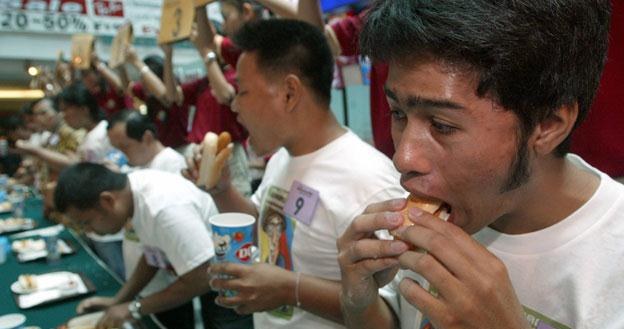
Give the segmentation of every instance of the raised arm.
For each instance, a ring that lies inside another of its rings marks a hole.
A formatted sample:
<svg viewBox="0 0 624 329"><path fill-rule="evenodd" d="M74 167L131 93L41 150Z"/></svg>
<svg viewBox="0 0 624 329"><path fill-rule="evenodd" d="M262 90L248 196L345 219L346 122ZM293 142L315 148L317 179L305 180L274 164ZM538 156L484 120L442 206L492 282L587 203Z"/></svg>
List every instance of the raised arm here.
<svg viewBox="0 0 624 329"><path fill-rule="evenodd" d="M180 105L184 102L184 97L180 87L177 82L174 75L173 70L173 49L172 45L168 44L164 44L160 46L164 53L165 57L163 65L163 77L164 83L166 90L166 98L167 104L176 104Z"/></svg>
<svg viewBox="0 0 624 329"><path fill-rule="evenodd" d="M109 67L105 62L101 61L95 52L92 52L91 57L92 65L111 87L114 88L117 93L125 93L125 86L122 80L116 72Z"/></svg>
<svg viewBox="0 0 624 329"><path fill-rule="evenodd" d="M213 32L214 28L208 19L206 11L203 7L196 7L196 14L197 26L196 30L192 31L190 39L197 49L205 65L207 76L214 95L219 103L226 105L230 104L235 94L235 89L226 79L218 62L214 47L210 48Z"/></svg>
<svg viewBox="0 0 624 329"><path fill-rule="evenodd" d="M140 75L140 79L144 87L148 92L156 97L161 103L165 105L169 105L166 96L166 88L163 82L138 56L134 47L129 46L125 49L126 53L126 62L134 67L139 71Z"/></svg>

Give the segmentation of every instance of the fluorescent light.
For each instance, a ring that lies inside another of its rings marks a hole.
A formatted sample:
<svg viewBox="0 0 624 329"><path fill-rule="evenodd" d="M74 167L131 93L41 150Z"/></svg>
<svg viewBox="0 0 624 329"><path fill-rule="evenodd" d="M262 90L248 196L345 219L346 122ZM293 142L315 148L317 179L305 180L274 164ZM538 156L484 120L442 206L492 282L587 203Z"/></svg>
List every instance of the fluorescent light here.
<svg viewBox="0 0 624 329"><path fill-rule="evenodd" d="M24 89L19 89L9 90L3 89L5 90L0 90L0 99L36 99L44 97L44 93L42 90Z"/></svg>

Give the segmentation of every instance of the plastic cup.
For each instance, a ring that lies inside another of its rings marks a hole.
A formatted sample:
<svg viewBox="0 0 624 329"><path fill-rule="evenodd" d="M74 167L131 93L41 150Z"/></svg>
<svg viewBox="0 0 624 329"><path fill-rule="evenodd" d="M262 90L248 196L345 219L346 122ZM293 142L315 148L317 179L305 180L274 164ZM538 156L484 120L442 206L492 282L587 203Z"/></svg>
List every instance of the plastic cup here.
<svg viewBox="0 0 624 329"><path fill-rule="evenodd" d="M26 317L22 314L16 313L12 314L8 314L3 316L0 316L0 329L20 329L24 328L23 326L26 321Z"/></svg>
<svg viewBox="0 0 624 329"><path fill-rule="evenodd" d="M242 213L222 213L211 217L209 221L212 231L212 235L215 251L215 256L212 261L214 263L221 263L228 262L249 265L254 262L254 256L256 248L253 244L253 239L255 219L253 216ZM226 290L218 292L222 295L230 297L236 295L237 291ZM228 276L220 276L224 279Z"/></svg>
<svg viewBox="0 0 624 329"><path fill-rule="evenodd" d="M22 218L24 217L24 213L25 203L24 196L20 195L13 195L13 194L8 197L12 207L12 216L15 218Z"/></svg>
<svg viewBox="0 0 624 329"><path fill-rule="evenodd" d="M53 263L57 262L60 258L60 251L58 247L58 237L59 233L55 231L54 232L50 231L45 233L41 235L44 240L47 254L46 258L48 263Z"/></svg>

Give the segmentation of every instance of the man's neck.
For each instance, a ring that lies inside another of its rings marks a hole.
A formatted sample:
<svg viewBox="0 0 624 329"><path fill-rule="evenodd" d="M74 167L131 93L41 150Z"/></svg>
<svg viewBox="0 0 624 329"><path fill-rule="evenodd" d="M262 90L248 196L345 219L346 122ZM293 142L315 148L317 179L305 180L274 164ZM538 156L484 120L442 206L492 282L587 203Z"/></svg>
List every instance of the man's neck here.
<svg viewBox="0 0 624 329"><path fill-rule="evenodd" d="M520 234L538 231L551 226L565 219L588 201L597 189L600 183L600 178L587 170L576 165L564 157L544 160L544 164L535 168L530 182L521 188L520 193L516 193L521 199L517 201L515 210L495 221L490 227L500 232L508 234Z"/></svg>
<svg viewBox="0 0 624 329"><path fill-rule="evenodd" d="M291 156L299 156L315 152L339 137L343 135L346 131L337 121L329 108L321 108L317 109L303 109L309 113L304 114L302 112L293 124L291 131L292 137L285 147Z"/></svg>
<svg viewBox="0 0 624 329"><path fill-rule="evenodd" d="M149 165L159 153L165 149L165 147L159 141L155 141L148 146L150 154L149 160L150 159L149 163L146 165Z"/></svg>

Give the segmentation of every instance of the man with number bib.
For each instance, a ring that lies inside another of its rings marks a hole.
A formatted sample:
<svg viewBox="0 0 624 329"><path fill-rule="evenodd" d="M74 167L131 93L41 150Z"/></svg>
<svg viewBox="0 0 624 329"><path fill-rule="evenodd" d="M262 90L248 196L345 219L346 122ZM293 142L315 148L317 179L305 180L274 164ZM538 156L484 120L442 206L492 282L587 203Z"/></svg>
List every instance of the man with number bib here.
<svg viewBox="0 0 624 329"><path fill-rule="evenodd" d="M232 109L238 113L238 119L249 132L251 146L260 154L276 152L268 163L262 183L250 200L243 197L229 183L227 175L223 175L217 186L209 191L221 212L237 211L251 214L256 217L261 263L250 266L235 264L219 264L211 266L213 288L239 291L236 297L217 297L218 303L244 314L254 312L254 328L343 328L339 305L340 273L337 258L336 240L355 216L363 212L366 205L377 200L402 196L406 193L394 183L399 177L390 160L337 122L329 108L333 63L332 55L322 33L309 24L292 20L264 20L244 26L234 40L243 52L237 64L239 91L232 103ZM235 277L230 280L218 279L217 273Z"/></svg>

